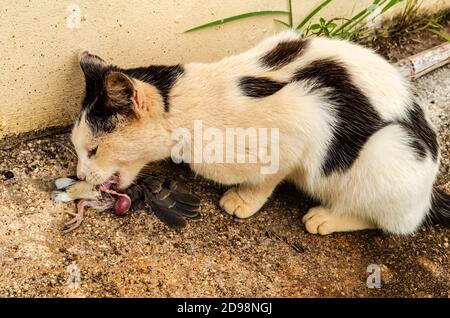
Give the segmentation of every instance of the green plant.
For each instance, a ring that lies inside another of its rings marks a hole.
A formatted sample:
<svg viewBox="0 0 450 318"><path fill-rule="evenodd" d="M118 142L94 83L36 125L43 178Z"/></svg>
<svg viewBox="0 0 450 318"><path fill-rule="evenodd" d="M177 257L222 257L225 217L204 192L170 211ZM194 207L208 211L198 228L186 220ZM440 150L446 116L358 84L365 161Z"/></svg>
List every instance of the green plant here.
<svg viewBox="0 0 450 318"><path fill-rule="evenodd" d="M351 40L357 40L369 32L367 25L368 18L373 20L378 18L397 5L404 2L406 3L398 22L392 30L395 35L395 29L404 30L407 26L411 25L413 20L417 15L420 5L419 0L375 0L367 7L354 15L350 18L338 17L328 20L320 16L317 22L313 23L313 19L325 8L332 3L332 0L324 0L303 18L295 28L293 24L293 17L292 0L288 0L288 10L256 11L229 17L211 22L186 30L185 33L192 32L208 28L225 24L233 21L240 20L263 15L284 15L288 17L288 22L275 18L274 21L288 28L294 29L300 33L302 37L317 36L325 36ZM443 37L449 39L450 35L446 34L441 31L442 27L437 21L429 21L426 26L422 26L430 31Z"/></svg>
<svg viewBox="0 0 450 318"><path fill-rule="evenodd" d="M321 17L319 21L320 21L320 23L311 25L310 30L315 31L316 31L315 35L320 35L322 34L326 36L331 36L332 33L337 26L337 25L334 21L337 19L333 19L328 21Z"/></svg>
<svg viewBox="0 0 450 318"><path fill-rule="evenodd" d="M437 30L432 28L430 29L429 30L429 31L439 36L449 42L450 42L450 34L446 32Z"/></svg>
<svg viewBox="0 0 450 318"><path fill-rule="evenodd" d="M383 9L383 13L402 0L374 0L371 6L370 6L349 19L341 18L337 18L326 20L322 17L319 18L319 22L312 24L311 21L315 16L332 2L332 0L324 0L303 18L301 22L294 29L293 20L292 0L288 0L288 11L281 10L267 11L258 11L250 12L214 21L186 30L186 33L221 25L234 21L264 15L288 15L288 23L279 19L273 19L278 23L286 27L297 30L303 37L312 36L327 36L345 38L349 39L354 38L359 31L364 23L367 16L377 9L380 5L387 4Z"/></svg>
<svg viewBox="0 0 450 318"><path fill-rule="evenodd" d="M407 0L403 10L397 18L395 23L391 27L391 35L393 35L397 32L401 32L408 29L415 24L416 19L419 13L419 9L422 2L417 0Z"/></svg>
<svg viewBox="0 0 450 318"><path fill-rule="evenodd" d="M297 27L296 29L299 30L303 28L314 16L329 4L330 4L332 0L325 0L309 13Z"/></svg>
<svg viewBox="0 0 450 318"><path fill-rule="evenodd" d="M427 31L439 36L447 41L450 41L450 34L443 31L444 27L441 23L441 20L447 20L450 10L442 12L442 13L436 16L420 15L420 7L423 1L413 0L407 0L404 8L400 15L396 18L394 23L389 27L387 36L395 38L405 33L418 33L423 31Z"/></svg>
<svg viewBox="0 0 450 318"><path fill-rule="evenodd" d="M286 27L294 29L293 21L293 17L292 0L288 0L288 10L262 11L255 11L237 15L214 21L198 26L189 29L184 32L187 33L196 31L216 26L220 26L233 21L245 19L257 16L266 15L288 15L288 22L283 21L278 19L273 20L277 22ZM314 16L330 3L333 1L331 0L326 0L321 3L308 14L300 23L295 29L298 30L302 29Z"/></svg>
<svg viewBox="0 0 450 318"><path fill-rule="evenodd" d="M184 33L194 32L195 31L225 24L233 21L240 20L256 16L267 15L281 15L279 14L286 15L290 13L287 11L275 10L277 11L260 11L250 12L234 16L229 17L222 19L210 22L193 28L186 30Z"/></svg>
<svg viewBox="0 0 450 318"><path fill-rule="evenodd" d="M378 18L396 5L404 0L374 0L371 5L362 10L346 21L331 34L332 37L338 37L344 39L356 40L360 35L364 31L366 31L366 22L369 18L369 17L373 20ZM381 8L379 13L375 14L380 8Z"/></svg>

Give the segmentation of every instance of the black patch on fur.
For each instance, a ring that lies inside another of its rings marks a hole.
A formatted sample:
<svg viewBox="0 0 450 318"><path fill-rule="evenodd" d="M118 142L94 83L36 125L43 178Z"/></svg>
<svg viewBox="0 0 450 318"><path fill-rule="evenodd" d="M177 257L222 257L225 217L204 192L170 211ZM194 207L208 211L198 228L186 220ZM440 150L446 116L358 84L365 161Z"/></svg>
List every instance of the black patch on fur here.
<svg viewBox="0 0 450 318"><path fill-rule="evenodd" d="M89 106L86 110L86 120L89 125L95 134L102 133L110 133L114 131L117 126L118 122L122 119L128 118L134 118L136 115L133 109L133 104L131 100L124 102L120 104L111 104L108 99L105 91L101 91L97 98L95 102Z"/></svg>
<svg viewBox="0 0 450 318"><path fill-rule="evenodd" d="M430 125L426 119L425 114L423 110L418 103L414 103L412 107L409 111L406 119L399 120L399 122L406 131L411 139L410 145L416 154L420 159L425 159L428 150L430 152L434 161L437 160L439 148L436 133Z"/></svg>
<svg viewBox="0 0 450 318"><path fill-rule="evenodd" d="M409 138L408 142L408 146L412 149L418 160L422 160L426 158L427 152L427 148L423 141L420 140L417 136L416 132L408 125L403 122L398 122L398 123L404 130L407 134Z"/></svg>
<svg viewBox="0 0 450 318"><path fill-rule="evenodd" d="M434 187L431 200L431 207L429 212L425 220L425 225L433 225L440 224L447 228L450 228L450 195L435 187Z"/></svg>
<svg viewBox="0 0 450 318"><path fill-rule="evenodd" d="M163 98L165 112L168 112L170 108L169 103L169 94L171 89L179 77L184 74L184 67L181 65L166 66L160 65L152 65L154 66L136 68L123 70L124 73L132 77L147 83L154 85L159 91Z"/></svg>
<svg viewBox="0 0 450 318"><path fill-rule="evenodd" d="M122 69L113 65L83 65L82 67L85 74L85 84L86 82L85 96L82 105L82 109L86 111L86 120L94 133L110 133L115 130L119 121L125 118L132 118L136 115L133 110L133 105L131 100L118 104L113 104L108 100L105 88L105 81L108 75L113 72L121 72L131 77L154 85L159 91L163 98L165 112L169 111L169 93L175 82L183 73L184 69L181 65L169 66L154 66L129 69Z"/></svg>
<svg viewBox="0 0 450 318"><path fill-rule="evenodd" d="M258 98L266 97L272 95L277 92L284 87L286 83L279 82L270 79L266 77L256 77L246 76L239 79L239 87L245 96L251 97Z"/></svg>
<svg viewBox="0 0 450 318"><path fill-rule="evenodd" d="M297 71L292 79L295 81L307 81L311 84L312 90L322 90L324 95L334 107L336 121L333 125L333 136L326 155L322 170L324 175L328 176L335 172L342 172L350 168L358 156L362 148L369 138L373 134L386 125L371 104L369 100L357 86L353 83L350 75L344 66L340 62L329 59L322 59L311 63L310 65Z"/></svg>
<svg viewBox="0 0 450 318"><path fill-rule="evenodd" d="M86 120L94 134L107 133L111 133L115 129L120 118L135 116L132 106L132 101L130 100L127 104L115 105L111 104L107 97L107 93L105 87L105 81L108 75L112 72L121 72L120 68L112 65L103 65L93 63L95 64L81 64L85 75L85 96L82 103L82 108L86 113Z"/></svg>
<svg viewBox="0 0 450 318"><path fill-rule="evenodd" d="M97 56L92 54L88 54L82 57L80 61L80 66L83 71L85 80L85 95L84 99L82 103L82 109L85 109L94 103L97 98L99 94L103 89L103 84L106 77L115 67L107 64L104 60Z"/></svg>
<svg viewBox="0 0 450 318"><path fill-rule="evenodd" d="M306 47L308 42L309 41L295 40L291 41L281 42L274 48L269 52L260 58L260 62L266 67L273 69L277 69L282 67L290 63L298 57Z"/></svg>

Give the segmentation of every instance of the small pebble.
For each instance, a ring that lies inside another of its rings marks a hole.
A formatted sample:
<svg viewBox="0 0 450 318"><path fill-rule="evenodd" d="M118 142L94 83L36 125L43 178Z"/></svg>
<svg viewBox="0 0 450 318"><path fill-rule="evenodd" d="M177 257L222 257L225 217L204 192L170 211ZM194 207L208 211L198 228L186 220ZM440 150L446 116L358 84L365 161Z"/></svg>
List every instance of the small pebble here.
<svg viewBox="0 0 450 318"><path fill-rule="evenodd" d="M5 178L7 179L11 179L15 177L14 173L11 171L6 171L3 173Z"/></svg>

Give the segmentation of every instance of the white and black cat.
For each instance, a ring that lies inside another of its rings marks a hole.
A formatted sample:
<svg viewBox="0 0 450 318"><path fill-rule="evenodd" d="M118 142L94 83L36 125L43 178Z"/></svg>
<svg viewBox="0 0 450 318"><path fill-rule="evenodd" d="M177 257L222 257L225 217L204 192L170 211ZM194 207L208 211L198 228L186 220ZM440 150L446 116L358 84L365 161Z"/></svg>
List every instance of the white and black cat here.
<svg viewBox="0 0 450 318"><path fill-rule="evenodd" d="M86 93L81 112L73 128L72 139L79 157L78 176L93 184L103 183L113 175L120 176L119 188L123 189L129 186L146 163L170 157L176 142L172 133L181 127L194 134L194 121L202 121L203 129L214 128L223 131L232 127L276 128L279 132L278 148L279 166L275 173L261 174L261 163L215 163L197 162L189 164L195 172L216 182L234 186L224 194L219 204L225 211L240 218L250 217L262 207L280 182L287 179L320 201L321 205L310 210L303 219L308 232L318 234L378 228L390 233L401 234L413 233L423 222L437 222L450 225L450 197L434 187L440 156L436 133L424 110L414 99L409 83L385 60L366 48L344 41L325 38L302 40L297 33L289 31L270 37L246 52L208 64L193 64L124 69L107 63L97 56L85 52L81 54L80 61L86 80Z"/></svg>

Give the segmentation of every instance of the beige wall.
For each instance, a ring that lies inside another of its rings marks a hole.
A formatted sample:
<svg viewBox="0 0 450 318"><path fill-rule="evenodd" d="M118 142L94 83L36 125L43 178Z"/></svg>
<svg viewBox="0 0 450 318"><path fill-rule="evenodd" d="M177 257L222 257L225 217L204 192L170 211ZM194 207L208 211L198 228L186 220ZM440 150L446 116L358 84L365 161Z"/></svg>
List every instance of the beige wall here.
<svg viewBox="0 0 450 318"><path fill-rule="evenodd" d="M124 66L134 66L155 63L169 63L199 61L211 61L247 48L265 36L273 33L281 28L272 21L272 17L260 17L190 34L181 34L187 28L216 19L249 11L268 9L285 10L287 1L279 0L167 0L161 1L115 0L111 1L77 0L66 1L58 0L24 0L14 1L0 0L0 139L14 134L69 124L78 110L83 87L82 77L76 59L78 52L82 49L87 49L114 63ZM323 12L327 16L342 16L360 10L372 0L335 0L334 5ZM293 0L297 20L323 0ZM77 4L82 12L80 28L67 28L67 18L72 14L69 9L71 4ZM423 0L426 5L435 9L450 5L450 0Z"/></svg>

